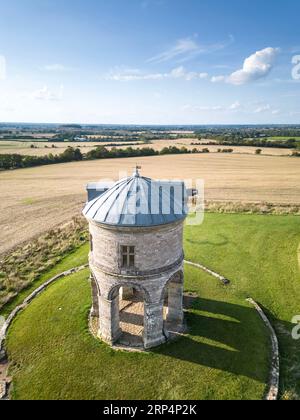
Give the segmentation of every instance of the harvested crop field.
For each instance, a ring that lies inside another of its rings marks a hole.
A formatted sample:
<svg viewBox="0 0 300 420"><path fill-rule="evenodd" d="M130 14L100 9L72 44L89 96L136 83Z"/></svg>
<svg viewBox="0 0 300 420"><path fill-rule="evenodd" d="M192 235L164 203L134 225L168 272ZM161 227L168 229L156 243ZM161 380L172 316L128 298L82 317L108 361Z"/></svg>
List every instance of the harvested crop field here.
<svg viewBox="0 0 300 420"><path fill-rule="evenodd" d="M40 142L20 141L0 141L0 154L15 154L35 156L42 156L50 154L56 155L62 153L70 146L76 148L80 148L82 153L86 153L94 149L99 146L104 146L110 149L112 143L88 142L89 143L81 142L69 142L55 143L39 141ZM215 144L207 145L204 143L214 143L214 140L203 140L199 142L197 139L189 138L191 139L183 138L184 139L170 140L156 140L149 143L142 143L134 141L129 141L125 142L116 139L113 143L118 145L117 148L125 148L129 146L135 148L142 148L149 147L159 151L166 147L174 146L178 148L185 147L189 150L196 148L200 150L206 148L212 153L217 153L219 149L232 149L233 153L244 154L255 154L257 147L241 146L228 146ZM293 150L281 148L265 148L261 148L263 155L287 156L291 155Z"/></svg>
<svg viewBox="0 0 300 420"><path fill-rule="evenodd" d="M205 179L205 196L207 200L243 202L264 202L289 204L293 203L300 204L300 160L296 158L263 156L211 154L196 154L149 157L120 159L90 161L46 166L0 173L0 223L1 233L0 254L9 250L13 247L59 224L70 220L72 216L77 215L83 206L86 198L85 189L87 182L110 178L117 180L119 171L130 173L138 162L142 167L142 173L146 176L157 178Z"/></svg>

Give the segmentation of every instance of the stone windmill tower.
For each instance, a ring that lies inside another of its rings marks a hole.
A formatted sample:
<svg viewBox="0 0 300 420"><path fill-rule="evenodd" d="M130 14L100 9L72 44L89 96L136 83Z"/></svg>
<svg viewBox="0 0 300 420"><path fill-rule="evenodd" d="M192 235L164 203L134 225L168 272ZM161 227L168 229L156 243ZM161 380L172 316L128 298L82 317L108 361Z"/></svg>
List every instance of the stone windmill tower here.
<svg viewBox="0 0 300 420"><path fill-rule="evenodd" d="M132 177L123 179L87 203L83 213L89 223L91 247L90 256L90 267L92 275L93 308L92 315L99 319L99 338L112 345L118 342L124 333L122 329L122 307L135 304L138 310L127 314L127 318L138 319L142 325L141 342L146 350L164 343L168 338L168 327L172 330L183 328L183 285L184 281L183 268L184 257L183 252L183 226L187 213L187 191L184 182L161 182L142 177L137 168Z"/></svg>

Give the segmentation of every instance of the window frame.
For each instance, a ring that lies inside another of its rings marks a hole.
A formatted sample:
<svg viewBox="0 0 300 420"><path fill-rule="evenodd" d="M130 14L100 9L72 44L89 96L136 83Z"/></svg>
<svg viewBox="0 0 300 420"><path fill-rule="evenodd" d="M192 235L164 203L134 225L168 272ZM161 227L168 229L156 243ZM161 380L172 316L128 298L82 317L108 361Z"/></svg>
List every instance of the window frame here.
<svg viewBox="0 0 300 420"><path fill-rule="evenodd" d="M135 254L136 249L135 246L131 245L122 245L120 246L121 264L121 268L124 269L130 270L135 268L135 260L136 252Z"/></svg>

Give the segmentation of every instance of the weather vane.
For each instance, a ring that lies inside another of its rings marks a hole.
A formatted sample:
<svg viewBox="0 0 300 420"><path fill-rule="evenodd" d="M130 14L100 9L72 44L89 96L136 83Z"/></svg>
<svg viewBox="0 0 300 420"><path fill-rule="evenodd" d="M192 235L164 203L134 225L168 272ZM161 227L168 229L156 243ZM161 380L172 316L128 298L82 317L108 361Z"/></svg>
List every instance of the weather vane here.
<svg viewBox="0 0 300 420"><path fill-rule="evenodd" d="M136 164L135 169L135 175L138 176L139 176L139 170L143 169L142 168L142 167Z"/></svg>

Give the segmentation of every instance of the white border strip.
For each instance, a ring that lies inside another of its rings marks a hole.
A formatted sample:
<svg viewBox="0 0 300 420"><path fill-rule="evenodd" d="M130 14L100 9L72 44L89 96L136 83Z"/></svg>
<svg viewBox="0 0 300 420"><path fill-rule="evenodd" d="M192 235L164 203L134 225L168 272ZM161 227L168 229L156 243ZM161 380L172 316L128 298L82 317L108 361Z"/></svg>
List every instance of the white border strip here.
<svg viewBox="0 0 300 420"><path fill-rule="evenodd" d="M276 335L275 331L269 320L261 308L253 299L250 298L246 300L255 307L263 321L269 330L270 332L272 348L272 357L270 377L269 383L270 387L265 399L269 401L274 401L278 400L280 380L280 363L279 348L278 339Z"/></svg>
<svg viewBox="0 0 300 420"><path fill-rule="evenodd" d="M194 263L190 261L184 260L185 264L196 267L196 268L200 269L205 272L211 275L219 280L225 285L229 285L230 283L230 281L226 278L215 272L200 264Z"/></svg>

